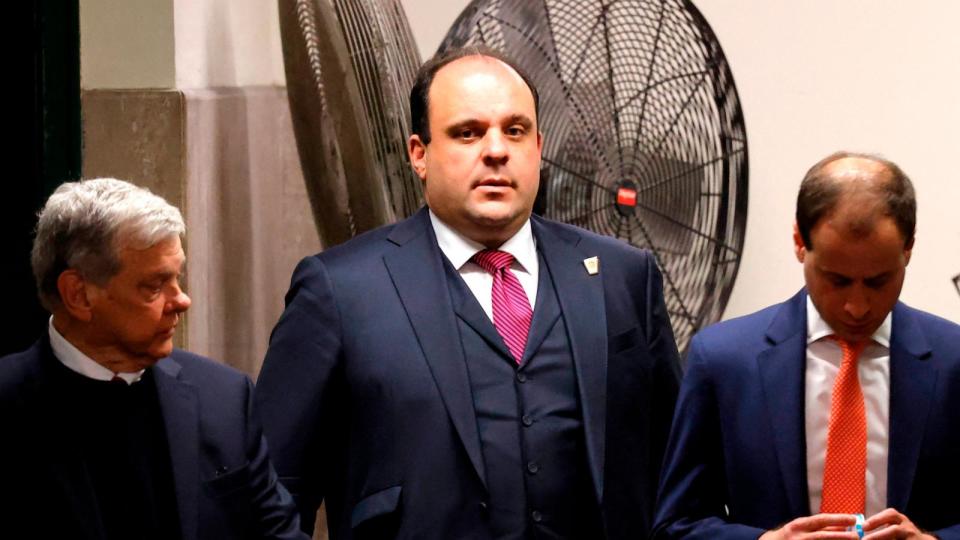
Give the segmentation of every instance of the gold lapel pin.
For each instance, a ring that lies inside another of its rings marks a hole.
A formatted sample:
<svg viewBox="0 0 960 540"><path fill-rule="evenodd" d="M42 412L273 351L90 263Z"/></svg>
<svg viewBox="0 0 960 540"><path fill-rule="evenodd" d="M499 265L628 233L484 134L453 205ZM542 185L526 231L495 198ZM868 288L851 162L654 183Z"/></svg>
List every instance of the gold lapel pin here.
<svg viewBox="0 0 960 540"><path fill-rule="evenodd" d="M594 275L598 274L599 270L599 261L598 257L594 256L583 260L583 263L589 275Z"/></svg>

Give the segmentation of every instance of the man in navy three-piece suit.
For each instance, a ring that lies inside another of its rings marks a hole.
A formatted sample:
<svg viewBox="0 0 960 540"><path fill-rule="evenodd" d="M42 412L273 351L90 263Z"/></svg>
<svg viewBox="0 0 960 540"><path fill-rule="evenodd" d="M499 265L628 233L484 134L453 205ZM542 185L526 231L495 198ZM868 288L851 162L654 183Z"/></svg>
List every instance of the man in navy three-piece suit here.
<svg viewBox="0 0 960 540"><path fill-rule="evenodd" d="M0 535L4 538L65 538L83 540L304 539L291 496L278 482L252 407L253 387L249 379L234 369L172 347L174 329L191 302L178 283L185 262L180 239L185 227L179 211L149 191L116 179L95 179L61 185L47 202L40 216L31 260L42 303L52 314L46 335L27 351L0 358L0 479L4 494L0 509Z"/></svg>
<svg viewBox="0 0 960 540"><path fill-rule="evenodd" d="M796 256L803 263L806 287L787 302L705 329L692 340L663 473L654 538L756 539L801 538L923 538L960 539L960 326L898 302L914 239L916 204L912 183L896 164L875 156L843 152L831 155L812 167L801 184L794 237Z"/></svg>
<svg viewBox="0 0 960 540"><path fill-rule="evenodd" d="M615 240L530 215L538 187L541 141L537 125L535 88L510 61L487 49L469 49L434 58L422 67L410 96L414 132L409 141L410 162L423 181L427 206L414 216L303 260L295 271L283 314L274 331L255 395L279 475L295 497L306 529L311 531L317 507L325 500L330 538L505 539L540 538L618 539L643 538L649 533L658 477L679 380L678 356L662 294L661 277L651 255Z"/></svg>

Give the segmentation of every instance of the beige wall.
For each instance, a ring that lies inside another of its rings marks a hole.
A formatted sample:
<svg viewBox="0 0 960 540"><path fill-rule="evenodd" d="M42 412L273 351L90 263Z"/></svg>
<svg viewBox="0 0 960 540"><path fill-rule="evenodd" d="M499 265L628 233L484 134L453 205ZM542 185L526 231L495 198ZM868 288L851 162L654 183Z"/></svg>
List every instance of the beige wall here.
<svg viewBox="0 0 960 540"><path fill-rule="evenodd" d="M174 7L176 51L176 80L178 89L220 87L271 85L285 85L278 19L278 2L274 0L172 0Z"/></svg>
<svg viewBox="0 0 960 540"><path fill-rule="evenodd" d="M750 156L750 199L745 249L740 272L725 317L745 314L788 297L803 284L801 268L793 257L790 234L797 186L808 166L836 149L877 152L899 163L914 180L919 198L918 235L902 298L917 307L960 322L960 299L949 279L960 272L960 174L956 162L960 149L960 35L955 26L960 17L960 3L949 0L804 0L698 0L694 1L716 33L732 67L745 113ZM434 51L467 0L450 0L441 7L431 0L403 0L424 58Z"/></svg>
<svg viewBox="0 0 960 540"><path fill-rule="evenodd" d="M81 88L170 88L175 86L175 59L173 4L171 0L80 0Z"/></svg>
<svg viewBox="0 0 960 540"><path fill-rule="evenodd" d="M270 0L80 0L81 44L81 82L84 89L176 88L183 89L248 86L281 86L285 85L278 22L278 3Z"/></svg>

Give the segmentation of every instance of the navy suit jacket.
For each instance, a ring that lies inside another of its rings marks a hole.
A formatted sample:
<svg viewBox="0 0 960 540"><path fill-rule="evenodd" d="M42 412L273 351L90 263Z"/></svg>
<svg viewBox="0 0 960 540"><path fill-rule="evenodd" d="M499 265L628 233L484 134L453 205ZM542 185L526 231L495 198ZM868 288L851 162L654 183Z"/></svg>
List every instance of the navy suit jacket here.
<svg viewBox="0 0 960 540"><path fill-rule="evenodd" d="M259 425L252 413L252 385L248 378L234 369L183 351L174 350L170 357L160 360L152 369L169 448L178 515L183 540L272 538L304 540L290 494L277 482ZM73 437L83 436L83 426L64 426L62 404L52 387L55 369L65 369L54 356L46 336L24 352L0 358L0 424L4 434L0 449L0 466L4 496L11 498L0 506L0 536L15 538L65 538L89 540L104 538L90 478L79 455L71 451L75 444ZM105 411L100 421L109 421L109 411Z"/></svg>
<svg viewBox="0 0 960 540"><path fill-rule="evenodd" d="M804 401L806 338L806 291L801 291L785 303L705 329L692 340L663 474L655 537L660 538L756 538L762 532L811 513L807 488ZM889 447L887 505L901 511L917 525L944 538L960 538L960 404L960 326L899 303L893 309L890 361Z"/></svg>
<svg viewBox="0 0 960 540"><path fill-rule="evenodd" d="M278 473L296 498L305 528L310 531L317 506L325 499L331 538L488 538L486 478L470 385L444 265L426 209L406 220L371 232L301 262L294 272L285 310L273 333L255 394ZM661 291L661 278L651 255L622 242L533 216L532 229L544 261L552 275L569 336L584 426L589 471L609 538L637 538L649 533L658 475L679 383L678 356ZM598 256L600 273L590 276L582 261Z"/></svg>

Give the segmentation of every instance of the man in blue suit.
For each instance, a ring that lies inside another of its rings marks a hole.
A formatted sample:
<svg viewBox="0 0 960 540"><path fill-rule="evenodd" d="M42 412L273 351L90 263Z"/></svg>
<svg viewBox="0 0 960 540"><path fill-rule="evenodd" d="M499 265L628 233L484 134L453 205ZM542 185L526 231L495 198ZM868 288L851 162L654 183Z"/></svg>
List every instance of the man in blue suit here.
<svg viewBox="0 0 960 540"><path fill-rule="evenodd" d="M52 313L47 334L29 349L0 359L0 467L4 497L0 510L0 536L7 538L64 538L90 540L304 539L290 494L277 482L258 423L252 413L252 384L241 372L172 347L173 331L192 301L178 285L185 260L180 239L185 227L179 211L149 191L116 179L96 179L62 184L48 200L39 219L31 260L42 303Z"/></svg>
<svg viewBox="0 0 960 540"><path fill-rule="evenodd" d="M799 189L794 240L797 259L803 264L806 287L785 303L705 329L693 339L664 467L655 538L857 538L855 513L866 515L862 528L867 538L960 538L960 505L955 491L960 483L960 326L897 302L914 241L916 202L911 182L895 163L870 155L837 152L809 170Z"/></svg>
<svg viewBox="0 0 960 540"><path fill-rule="evenodd" d="M651 255L615 240L530 215L538 187L541 144L534 87L510 61L487 49L457 50L425 63L410 94L414 133L409 140L410 161L424 183L427 206L414 216L303 260L294 272L285 311L275 329L255 393L278 472L296 499L308 531L320 502L324 500L331 538L491 539L496 538L642 538L649 533L658 475L679 380L678 357L662 294L660 275Z"/></svg>

